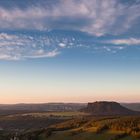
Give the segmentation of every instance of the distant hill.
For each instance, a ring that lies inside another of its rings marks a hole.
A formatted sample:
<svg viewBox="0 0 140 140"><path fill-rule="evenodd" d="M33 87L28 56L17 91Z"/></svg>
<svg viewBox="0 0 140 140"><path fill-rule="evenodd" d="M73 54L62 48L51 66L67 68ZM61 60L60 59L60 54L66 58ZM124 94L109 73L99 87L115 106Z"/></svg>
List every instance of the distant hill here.
<svg viewBox="0 0 140 140"><path fill-rule="evenodd" d="M56 112L67 111L78 111L82 109L83 108L87 108L87 103L46 103L26 104L22 103L20 104L0 104L0 115L15 114L19 114L33 112L42 112L51 111L55 112L58 111ZM140 103L122 103L118 105L118 104L117 102L117 106L123 105L121 107L122 109L122 107L124 108L125 106L125 111L127 107L127 112L131 110L136 111L140 111ZM114 104L116 103L114 102L113 102ZM120 107L116 107L118 108ZM114 110L113 108L112 110ZM111 105L111 102L110 103Z"/></svg>
<svg viewBox="0 0 140 140"><path fill-rule="evenodd" d="M102 116L117 115L139 115L140 113L140 112L136 111L133 111L120 105L119 103L115 102L100 101L98 102L88 103L87 107L81 110L88 113L91 113L93 115L97 115L97 116L101 115Z"/></svg>
<svg viewBox="0 0 140 140"><path fill-rule="evenodd" d="M86 106L86 104L78 103L48 103L32 104L26 104L22 103L24 104L0 104L0 112L4 110L8 110L23 111L32 111L30 112L35 111L76 111Z"/></svg>
<svg viewBox="0 0 140 140"><path fill-rule="evenodd" d="M137 111L140 111L140 103L121 103L121 105L129 109Z"/></svg>

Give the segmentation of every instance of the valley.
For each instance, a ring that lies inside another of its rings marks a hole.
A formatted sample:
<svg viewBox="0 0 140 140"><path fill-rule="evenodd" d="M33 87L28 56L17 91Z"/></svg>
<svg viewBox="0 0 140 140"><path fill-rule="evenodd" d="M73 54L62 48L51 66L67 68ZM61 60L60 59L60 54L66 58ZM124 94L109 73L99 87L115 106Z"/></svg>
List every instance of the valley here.
<svg viewBox="0 0 140 140"><path fill-rule="evenodd" d="M95 102L88 105L82 109L75 111L48 111L40 112L42 111L27 112L3 115L0 116L0 140L78 140L76 139L85 140L93 140L91 139L98 140L139 140L140 136L140 116L137 112L127 109L119 104L114 102ZM124 114L124 112L127 113L128 114ZM105 114L102 113L105 112Z"/></svg>

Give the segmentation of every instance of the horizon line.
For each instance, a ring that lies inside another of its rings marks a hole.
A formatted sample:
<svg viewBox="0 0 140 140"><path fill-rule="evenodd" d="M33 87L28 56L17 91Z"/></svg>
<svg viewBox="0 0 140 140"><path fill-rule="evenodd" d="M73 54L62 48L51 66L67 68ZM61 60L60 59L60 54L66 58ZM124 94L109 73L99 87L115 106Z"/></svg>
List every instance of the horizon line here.
<svg viewBox="0 0 140 140"><path fill-rule="evenodd" d="M10 103L0 103L0 105L15 105L26 104L24 105L29 104L35 104L33 105L40 104L82 104L93 103L90 101L88 102L24 102ZM130 102L124 101L126 102L112 101L102 100L98 100L96 101L92 101L95 102L103 102L101 101L110 102L116 102L121 104L124 103L125 105L125 103L129 104L134 103L132 104L140 103L140 102Z"/></svg>

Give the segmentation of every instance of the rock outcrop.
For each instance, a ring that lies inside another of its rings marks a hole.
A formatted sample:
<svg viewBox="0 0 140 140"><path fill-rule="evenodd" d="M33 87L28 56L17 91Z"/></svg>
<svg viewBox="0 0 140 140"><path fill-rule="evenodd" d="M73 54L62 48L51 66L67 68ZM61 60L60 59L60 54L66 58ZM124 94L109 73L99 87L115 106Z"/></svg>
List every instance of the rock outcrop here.
<svg viewBox="0 0 140 140"><path fill-rule="evenodd" d="M87 107L81 110L83 111L91 114L97 116L107 116L122 115L139 115L140 113L140 112L136 111L133 111L122 106L119 103L115 102L99 101L98 102L88 103Z"/></svg>

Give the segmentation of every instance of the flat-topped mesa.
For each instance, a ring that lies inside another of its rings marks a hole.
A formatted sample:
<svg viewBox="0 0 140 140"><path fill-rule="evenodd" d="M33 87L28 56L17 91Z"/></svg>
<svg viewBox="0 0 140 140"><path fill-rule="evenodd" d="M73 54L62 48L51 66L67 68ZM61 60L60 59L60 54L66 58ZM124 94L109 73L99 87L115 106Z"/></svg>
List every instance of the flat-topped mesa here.
<svg viewBox="0 0 140 140"><path fill-rule="evenodd" d="M89 103L88 103L87 107L81 110L88 113L91 113L93 115L98 115L96 116L103 115L101 116L116 115L135 115L140 114L140 112L133 111L126 108L120 105L119 103L115 102L99 101L95 101L97 102Z"/></svg>

